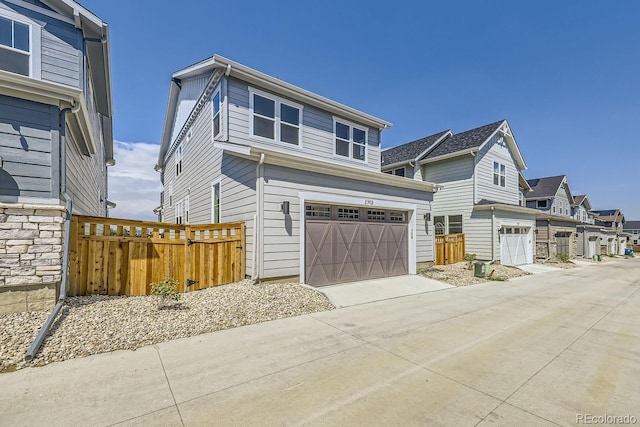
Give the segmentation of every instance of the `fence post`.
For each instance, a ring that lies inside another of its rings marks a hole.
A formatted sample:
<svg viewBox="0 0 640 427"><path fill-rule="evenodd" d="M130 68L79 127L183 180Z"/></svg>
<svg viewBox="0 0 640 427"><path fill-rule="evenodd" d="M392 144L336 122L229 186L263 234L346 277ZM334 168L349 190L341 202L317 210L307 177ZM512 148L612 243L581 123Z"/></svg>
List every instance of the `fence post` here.
<svg viewBox="0 0 640 427"><path fill-rule="evenodd" d="M191 239L191 228L189 225L185 225L184 229L185 233L185 241L184 246L185 244L184 259L184 292L189 292L188 282L190 278L191 274L191 246L189 243Z"/></svg>

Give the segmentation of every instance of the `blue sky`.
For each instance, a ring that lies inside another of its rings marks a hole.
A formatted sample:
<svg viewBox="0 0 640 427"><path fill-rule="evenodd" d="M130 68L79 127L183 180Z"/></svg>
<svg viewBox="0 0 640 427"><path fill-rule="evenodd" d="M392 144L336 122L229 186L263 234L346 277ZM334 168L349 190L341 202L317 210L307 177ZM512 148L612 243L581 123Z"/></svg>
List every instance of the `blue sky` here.
<svg viewBox="0 0 640 427"><path fill-rule="evenodd" d="M326 0L321 2L277 1L164 1L80 0L83 4L111 25L115 139L131 143L158 144L162 130L171 72L216 53L394 123L394 127L383 134L383 149L446 129L460 132L507 117L528 165L527 178L567 174L574 193L587 192L595 208L622 208L628 219L640 219L640 200L631 190L640 156L636 130L640 116L640 24L640 1L485 1L363 2ZM112 173L136 178L137 174L125 169L121 158ZM134 169L149 167L147 181L155 187L152 159ZM120 146L120 155L136 149L137 144ZM153 146L142 144L145 153L153 152ZM111 181L111 192L121 194Z"/></svg>

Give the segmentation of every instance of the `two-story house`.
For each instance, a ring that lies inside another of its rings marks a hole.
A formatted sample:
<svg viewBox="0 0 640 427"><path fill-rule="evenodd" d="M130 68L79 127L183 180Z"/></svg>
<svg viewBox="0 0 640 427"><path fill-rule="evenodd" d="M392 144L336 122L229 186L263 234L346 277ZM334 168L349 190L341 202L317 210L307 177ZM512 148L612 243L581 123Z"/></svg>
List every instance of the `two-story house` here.
<svg viewBox="0 0 640 427"><path fill-rule="evenodd" d="M465 252L476 254L477 260L498 261L505 265L516 265L532 263L535 251L534 242L535 211L522 206L522 184L527 185L520 173L526 166L510 127L505 119L487 125L456 134L448 130L383 151L382 172L394 175L402 175L415 181L436 182L444 187L434 194L433 209L434 232L439 236L464 235ZM460 261L454 254L447 254L446 247L444 252L439 249L436 264L442 264Z"/></svg>
<svg viewBox="0 0 640 427"><path fill-rule="evenodd" d="M246 225L246 274L254 279L264 280L287 277L317 286L346 281L415 273L417 263L433 261L433 234L430 217L434 184L380 173L381 135L390 123L216 55L172 74L164 131L156 169L160 171L163 190L159 212L164 222L209 223L244 221Z"/></svg>
<svg viewBox="0 0 640 427"><path fill-rule="evenodd" d="M592 205L589 199L586 195L573 195L574 202L572 206L572 217L579 222L576 223L576 255L588 258L601 254L601 246L602 236L601 227L595 224L595 216L591 211Z"/></svg>
<svg viewBox="0 0 640 427"><path fill-rule="evenodd" d="M640 221L625 221L623 228L624 232L628 234L627 245L633 248L634 252L636 251L640 251Z"/></svg>
<svg viewBox="0 0 640 427"><path fill-rule="evenodd" d="M108 206L107 165L113 164L112 111L109 41L109 28L102 20L74 0L0 0L0 289L14 293L11 302L4 304L0 293L0 312L48 308L16 299L16 295L43 288L49 291L37 293L50 295L61 280L64 222L68 201L72 202L73 213L106 216ZM48 296L45 306L51 302Z"/></svg>
<svg viewBox="0 0 640 427"><path fill-rule="evenodd" d="M595 217L595 224L601 226L604 236L602 244L602 252L607 254L624 255L627 239L630 236L624 230L625 218L620 209L612 209L608 210L596 210L592 211Z"/></svg>
<svg viewBox="0 0 640 427"><path fill-rule="evenodd" d="M575 202L569 186L567 177L563 175L558 176L538 178L528 180L531 189L524 194L526 206L538 210L536 222L536 250L537 258L554 258L559 253L573 258L577 253L576 231L576 225L578 221L573 218L572 207Z"/></svg>

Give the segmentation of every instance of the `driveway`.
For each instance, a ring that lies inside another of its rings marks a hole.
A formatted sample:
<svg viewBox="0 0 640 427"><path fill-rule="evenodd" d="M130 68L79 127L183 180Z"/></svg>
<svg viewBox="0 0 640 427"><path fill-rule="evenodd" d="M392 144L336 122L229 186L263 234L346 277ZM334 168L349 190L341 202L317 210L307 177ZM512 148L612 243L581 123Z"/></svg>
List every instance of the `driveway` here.
<svg viewBox="0 0 640 427"><path fill-rule="evenodd" d="M494 282L403 297L183 339L137 350L111 353L0 375L0 417L3 425L290 425L454 425L458 426L573 425L585 416L632 416L640 420L640 357L640 258L520 278L509 282Z"/></svg>

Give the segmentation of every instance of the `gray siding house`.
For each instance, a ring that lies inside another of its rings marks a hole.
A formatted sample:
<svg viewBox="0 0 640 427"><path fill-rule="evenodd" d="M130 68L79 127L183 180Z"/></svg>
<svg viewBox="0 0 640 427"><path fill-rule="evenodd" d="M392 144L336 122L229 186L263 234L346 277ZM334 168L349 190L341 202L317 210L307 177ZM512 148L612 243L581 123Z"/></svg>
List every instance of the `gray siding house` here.
<svg viewBox="0 0 640 427"><path fill-rule="evenodd" d="M17 311L39 308L37 303L28 305L21 292L39 288L54 289L61 277L62 229L67 199L72 200L74 213L105 216L108 208L107 165L113 164L112 109L108 25L75 1L65 0L0 0L0 255L0 311ZM3 291L12 291L11 301L3 305Z"/></svg>
<svg viewBox="0 0 640 427"><path fill-rule="evenodd" d="M575 203L566 175L531 179L527 180L531 189L525 193L526 206L539 211L537 218L537 233L536 252L538 258L555 258L558 253L571 257L575 257L577 253L577 242L576 225L579 221L573 218L572 207Z"/></svg>
<svg viewBox="0 0 640 427"><path fill-rule="evenodd" d="M479 260L498 261L506 265L516 265L534 262L534 242L535 211L521 205L521 170L527 168L507 121L500 121L456 134L448 130L382 151L382 171L388 174L399 175L398 170L404 171L404 176L416 181L436 182L444 187L434 194L433 211L434 230L437 235L464 234L466 253L475 253Z"/></svg>
<svg viewBox="0 0 640 427"><path fill-rule="evenodd" d="M573 214L573 218L579 221L576 225L576 255L587 258L591 258L596 255L601 255L602 234L601 227L595 224L595 215L591 212L592 206L590 200L586 195L575 195L572 210Z"/></svg>
<svg viewBox="0 0 640 427"><path fill-rule="evenodd" d="M628 240L629 234L624 231L626 221L622 212L618 209L610 209L608 210L596 210L592 211L595 217L595 223L601 227L603 235L602 244L602 252L611 255L624 255Z"/></svg>
<svg viewBox="0 0 640 427"><path fill-rule="evenodd" d="M416 263L433 261L433 233L429 216L435 185L417 180L410 184L403 177L390 177L380 172L381 132L392 124L216 55L173 74L163 135L157 166L163 186L158 212L162 221L182 223L210 223L244 221L246 225L246 275L258 280L288 277L313 285L323 285L358 279L416 273Z"/></svg>

